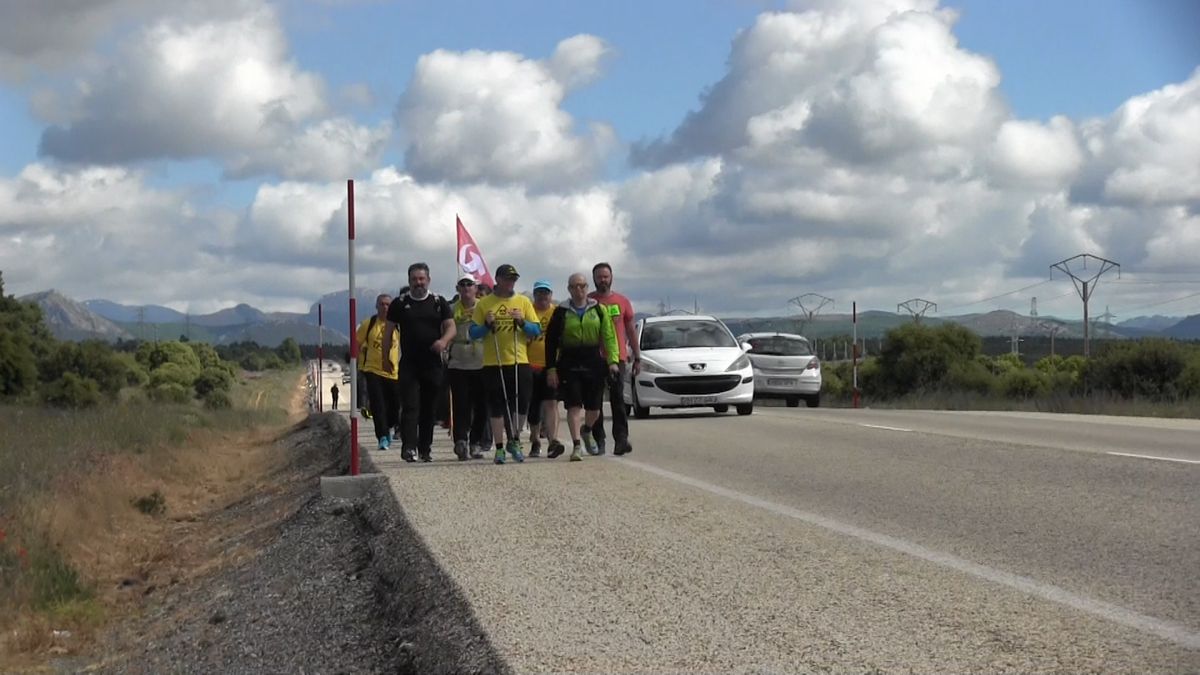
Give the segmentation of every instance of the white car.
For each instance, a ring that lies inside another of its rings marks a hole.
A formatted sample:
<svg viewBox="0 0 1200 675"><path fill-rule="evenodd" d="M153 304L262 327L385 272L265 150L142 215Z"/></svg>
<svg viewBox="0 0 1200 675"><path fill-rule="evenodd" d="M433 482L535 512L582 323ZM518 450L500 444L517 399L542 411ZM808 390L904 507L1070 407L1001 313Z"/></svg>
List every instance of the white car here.
<svg viewBox="0 0 1200 675"><path fill-rule="evenodd" d="M727 412L730 406L735 406L739 415L752 415L755 389L753 369L745 351L722 321L711 316L689 315L669 315L642 319L636 325L641 354L641 369L637 376L630 375L624 394L625 403L635 417L646 418L652 407L673 408L711 407L718 413Z"/></svg>
<svg viewBox="0 0 1200 675"><path fill-rule="evenodd" d="M746 333L738 337L738 341L751 347L747 353L752 363L755 377L755 395L760 398L783 398L788 407L798 407L800 399L805 400L808 407L819 407L822 382L820 362L807 339L799 335L773 332Z"/></svg>

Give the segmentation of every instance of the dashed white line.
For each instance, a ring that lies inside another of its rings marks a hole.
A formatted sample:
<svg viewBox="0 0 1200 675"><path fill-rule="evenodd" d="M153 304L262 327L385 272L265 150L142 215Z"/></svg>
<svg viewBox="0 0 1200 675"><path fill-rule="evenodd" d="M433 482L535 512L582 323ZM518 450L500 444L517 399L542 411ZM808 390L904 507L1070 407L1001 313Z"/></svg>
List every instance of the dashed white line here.
<svg viewBox="0 0 1200 675"><path fill-rule="evenodd" d="M912 429L880 425L869 424L863 423L859 423L858 426L869 428L886 430L902 432L912 432Z"/></svg>
<svg viewBox="0 0 1200 675"><path fill-rule="evenodd" d="M1156 456L1137 454L1132 453L1114 452L1110 451L1105 453L1109 455L1136 458L1152 460L1165 461L1192 464L1200 464L1200 460L1192 460L1179 458Z"/></svg>
<svg viewBox="0 0 1200 675"><path fill-rule="evenodd" d="M1134 611L1117 605L1071 592L1060 587L984 565L889 535L872 531L817 514L770 501L638 461L625 459L619 462L624 466L631 467L723 497L909 555L943 567L1017 590L1042 599L1067 606L1109 621L1145 632L1189 649L1200 649L1200 634L1185 625Z"/></svg>

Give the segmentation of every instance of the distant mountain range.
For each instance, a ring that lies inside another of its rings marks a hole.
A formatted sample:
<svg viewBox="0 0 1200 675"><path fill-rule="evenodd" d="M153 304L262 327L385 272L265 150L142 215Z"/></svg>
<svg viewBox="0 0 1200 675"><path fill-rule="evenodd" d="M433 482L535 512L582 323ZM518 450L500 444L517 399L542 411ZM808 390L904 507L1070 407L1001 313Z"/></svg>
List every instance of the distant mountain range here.
<svg viewBox="0 0 1200 675"><path fill-rule="evenodd" d="M318 337L318 304L323 308L324 342L328 345L348 345L349 321L348 294L345 290L324 295L305 313L267 313L244 303L206 315L190 315L159 305L131 306L100 299L77 302L53 290L24 296L19 299L39 304L55 337L68 340L175 339L185 334L190 339L218 344L250 340L273 347L289 337L302 344L316 344ZM1047 336L1053 333L1064 338L1083 337L1083 322L1061 320L1050 317L1029 317L1005 310L991 312L921 319L928 325L955 322L982 336ZM817 315L802 327L797 317L723 318L735 334L757 331L798 332L815 339L849 335L854 328L850 314L830 314ZM1093 323L1093 338L1129 338L1160 336L1181 339L1200 339L1200 314L1183 318L1160 316L1137 317L1115 324ZM911 316L882 311L865 311L858 314L858 336L876 339L892 328L913 321ZM374 289L357 289L357 317L360 322L374 313L374 299L381 291Z"/></svg>

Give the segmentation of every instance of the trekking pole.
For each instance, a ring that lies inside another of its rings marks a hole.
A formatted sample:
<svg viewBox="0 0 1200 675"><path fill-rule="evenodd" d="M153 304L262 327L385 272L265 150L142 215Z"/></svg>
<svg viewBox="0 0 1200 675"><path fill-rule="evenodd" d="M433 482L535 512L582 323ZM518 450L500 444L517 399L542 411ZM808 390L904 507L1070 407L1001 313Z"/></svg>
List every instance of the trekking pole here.
<svg viewBox="0 0 1200 675"><path fill-rule="evenodd" d="M514 322L514 329L513 333L514 337L513 347L514 363L514 397L518 411L520 404L519 393L519 367L517 355L518 351L518 330ZM520 434L524 429L517 429L514 437L519 439ZM518 414L516 419L520 420L520 415Z"/></svg>
<svg viewBox="0 0 1200 675"><path fill-rule="evenodd" d="M516 436L513 432L513 423L509 405L509 399L507 393L507 388L503 378L503 368L498 335L493 328L494 343L497 356L497 364L502 386L502 392L505 405L505 417L507 421L507 429L510 436L510 440Z"/></svg>

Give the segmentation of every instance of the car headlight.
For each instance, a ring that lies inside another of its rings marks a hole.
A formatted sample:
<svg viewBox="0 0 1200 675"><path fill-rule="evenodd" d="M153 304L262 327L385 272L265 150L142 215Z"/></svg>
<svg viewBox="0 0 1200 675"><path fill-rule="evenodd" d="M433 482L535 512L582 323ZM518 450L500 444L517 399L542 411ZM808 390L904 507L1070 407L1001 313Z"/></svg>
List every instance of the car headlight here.
<svg viewBox="0 0 1200 675"><path fill-rule="evenodd" d="M743 354L736 359L726 370L725 372L731 372L740 371L750 367L751 363L749 358L747 355Z"/></svg>
<svg viewBox="0 0 1200 675"><path fill-rule="evenodd" d="M640 369L642 373L659 374L666 374L670 372L667 369L651 360L647 359L643 357L640 362Z"/></svg>

